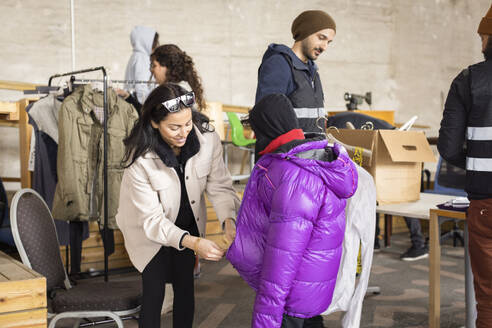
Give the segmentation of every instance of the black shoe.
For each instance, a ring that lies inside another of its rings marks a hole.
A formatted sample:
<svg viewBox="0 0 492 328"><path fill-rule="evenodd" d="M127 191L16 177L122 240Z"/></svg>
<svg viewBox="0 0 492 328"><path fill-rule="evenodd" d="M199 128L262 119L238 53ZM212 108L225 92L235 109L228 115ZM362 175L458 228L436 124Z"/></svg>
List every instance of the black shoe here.
<svg viewBox="0 0 492 328"><path fill-rule="evenodd" d="M374 243L374 252L379 252L381 247L380 244L379 238L377 237L376 236Z"/></svg>
<svg viewBox="0 0 492 328"><path fill-rule="evenodd" d="M410 248L404 253L400 256L400 259L404 261L414 261L428 257L428 250L426 247L420 248L414 248L413 246Z"/></svg>

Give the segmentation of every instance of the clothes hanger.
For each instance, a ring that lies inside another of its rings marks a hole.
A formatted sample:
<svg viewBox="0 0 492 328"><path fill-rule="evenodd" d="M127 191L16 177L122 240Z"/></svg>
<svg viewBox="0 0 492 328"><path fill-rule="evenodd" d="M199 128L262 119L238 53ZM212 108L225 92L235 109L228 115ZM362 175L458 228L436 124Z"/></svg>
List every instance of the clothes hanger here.
<svg viewBox="0 0 492 328"><path fill-rule="evenodd" d="M319 125L319 123L320 119L324 119L326 123L327 119L325 118L327 117L321 116L316 119L316 126L322 131L325 136L325 137L328 141L327 147L333 148L334 147L334 143L331 142L328 138L327 132L325 127ZM337 130L338 132L338 129Z"/></svg>

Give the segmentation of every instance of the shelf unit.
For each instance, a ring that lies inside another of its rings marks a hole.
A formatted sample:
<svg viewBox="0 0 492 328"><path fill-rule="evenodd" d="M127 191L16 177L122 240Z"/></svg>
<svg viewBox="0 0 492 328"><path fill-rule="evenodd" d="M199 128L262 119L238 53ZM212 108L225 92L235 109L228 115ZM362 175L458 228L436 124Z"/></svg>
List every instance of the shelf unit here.
<svg viewBox="0 0 492 328"><path fill-rule="evenodd" d="M29 155L31 135L32 133L32 127L28 122L28 116L25 109L29 104L38 100L38 97L33 97L31 98L23 98L15 102L6 102L0 101L0 126L5 126L18 128L19 132L19 145L20 167L20 177L2 177L3 182L21 182L21 188L31 188L31 183L32 175L28 168Z"/></svg>

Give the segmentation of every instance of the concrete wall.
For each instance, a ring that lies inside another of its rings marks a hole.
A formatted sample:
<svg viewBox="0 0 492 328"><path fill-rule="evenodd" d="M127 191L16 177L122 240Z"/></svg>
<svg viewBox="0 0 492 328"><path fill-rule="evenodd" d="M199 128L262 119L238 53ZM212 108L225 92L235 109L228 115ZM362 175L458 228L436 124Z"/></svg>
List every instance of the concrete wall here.
<svg viewBox="0 0 492 328"><path fill-rule="evenodd" d="M290 25L296 15L306 9L324 9L336 19L338 32L334 42L318 61L326 99L325 107L332 110L345 110L343 95L346 91L361 94L371 90L373 94L373 109L391 109L396 111L396 122L402 122L414 115L420 116L417 122L433 127L426 133L436 136L443 105L451 80L466 66L481 60L480 42L476 32L480 20L490 5L490 0L340 0L322 1L268 0L262 1L218 0L158 0L126 1L75 0L75 70L104 65L112 78L123 79L126 63L131 53L129 34L134 25L141 24L155 27L160 34L161 43L176 43L193 57L203 81L208 100L248 106L253 104L256 85L257 69L264 51L270 42L292 44ZM47 83L50 75L72 70L71 41L70 1L4 0L0 2L0 18L2 25L0 36L0 79L41 83ZM17 130L0 126L0 176L18 176ZM0 100L19 99L22 94L0 91Z"/></svg>

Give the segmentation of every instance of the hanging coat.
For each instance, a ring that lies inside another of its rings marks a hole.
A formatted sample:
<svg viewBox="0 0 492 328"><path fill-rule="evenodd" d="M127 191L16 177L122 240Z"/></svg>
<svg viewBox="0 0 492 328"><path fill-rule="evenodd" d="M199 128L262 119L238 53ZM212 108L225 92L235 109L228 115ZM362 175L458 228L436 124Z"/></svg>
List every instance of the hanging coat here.
<svg viewBox="0 0 492 328"><path fill-rule="evenodd" d="M376 209L376 190L373 178L366 170L356 165L358 173L358 185L356 193L347 201L346 212L346 225L342 257L332 302L327 310L322 314L325 315L339 311L346 311L342 321L343 328L358 328L360 324L362 305L366 292L370 275L374 248ZM362 270L358 279L356 279L357 261L360 246L361 252L361 262Z"/></svg>
<svg viewBox="0 0 492 328"><path fill-rule="evenodd" d="M68 220L85 221L102 219L103 213L103 160L104 152L102 114L103 102L103 94L92 89L91 85L86 85L76 90L64 100L59 113L59 143L57 163L57 169L58 181L53 202L53 218L61 220ZM108 167L108 212L109 228L113 229L117 228L115 217L119 203L119 192L123 169L122 161L125 151L123 141L129 134L138 116L134 107L118 96L113 89L108 89L108 147L107 151Z"/></svg>
<svg viewBox="0 0 492 328"><path fill-rule="evenodd" d="M318 315L327 309L331 302L341 257L345 226L345 211L346 199L353 195L357 187L357 170L342 146L336 145L332 149L336 159L330 162L311 157L311 154L317 154L319 150L323 151L328 144L326 140L306 142L283 153L270 153L262 156L253 170L244 193L243 200L238 216L236 237L226 256L243 278L257 292L253 312L252 327L280 327L283 314L303 318L308 318Z"/></svg>

